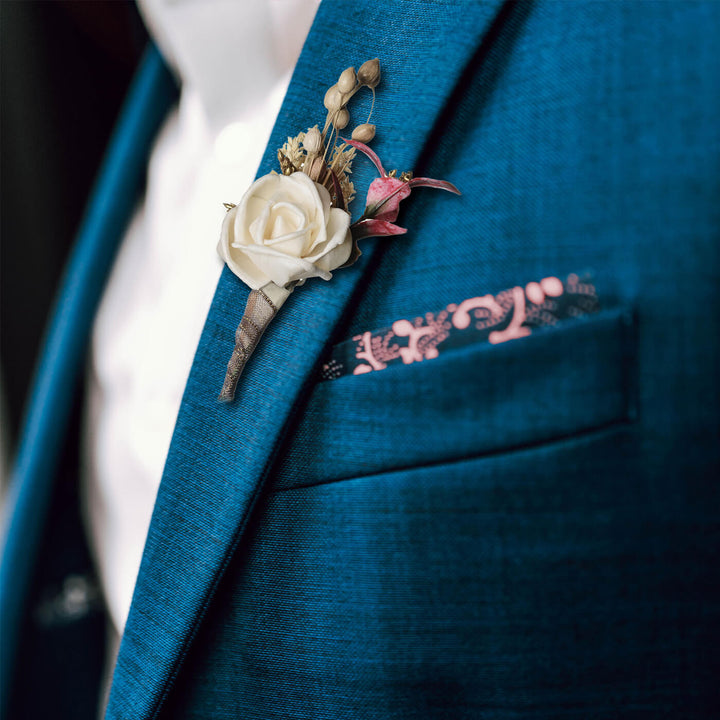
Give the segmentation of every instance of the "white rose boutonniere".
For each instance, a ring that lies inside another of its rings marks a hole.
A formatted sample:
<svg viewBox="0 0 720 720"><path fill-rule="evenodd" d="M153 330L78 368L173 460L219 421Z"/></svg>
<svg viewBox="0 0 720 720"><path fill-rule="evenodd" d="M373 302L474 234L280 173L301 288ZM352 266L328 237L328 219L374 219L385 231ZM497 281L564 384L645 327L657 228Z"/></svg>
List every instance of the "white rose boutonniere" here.
<svg viewBox="0 0 720 720"><path fill-rule="evenodd" d="M365 237L403 234L407 230L395 224L401 201L409 196L412 188L424 186L460 193L451 183L425 178L413 178L412 173L386 172L379 158L366 144L374 139L376 128L367 121L354 127L351 140L341 139L339 133L351 122L347 106L352 97L364 87L372 92L374 105L375 88L380 80L379 60L366 61L358 70L347 68L325 95L326 120L322 131L316 126L289 139L278 152L281 174L272 173L256 179L237 205L225 203L228 212L223 222L218 252L233 273L252 289L235 336L235 344L219 400L233 400L241 372L270 322L295 287L314 277L330 280L335 269L351 265L359 256L358 240ZM354 224L347 209L356 193L349 174L357 149L374 163L380 175L369 187L364 213Z"/></svg>
<svg viewBox="0 0 720 720"><path fill-rule="evenodd" d="M218 251L231 270L254 291L271 283L284 288L292 283L300 284L310 277L332 278L331 271L342 265L348 260L352 250L349 213L332 205L328 190L301 171L288 175L267 175L255 181L237 206L230 209L224 219Z"/></svg>

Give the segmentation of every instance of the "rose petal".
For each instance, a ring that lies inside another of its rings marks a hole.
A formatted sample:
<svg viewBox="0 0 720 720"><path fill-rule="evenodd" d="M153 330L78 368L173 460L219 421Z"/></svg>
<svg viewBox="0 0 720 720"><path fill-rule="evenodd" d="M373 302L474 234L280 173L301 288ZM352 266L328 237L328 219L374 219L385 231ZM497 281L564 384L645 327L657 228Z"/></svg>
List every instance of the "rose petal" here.
<svg viewBox="0 0 720 720"><path fill-rule="evenodd" d="M301 192L304 200L303 206L307 208L312 207L317 207L325 216L325 208L329 209L331 202L330 196L327 190L322 186L312 180L309 176L302 172L296 172L289 176L277 176L280 177L285 177L296 186L296 190Z"/></svg>
<svg viewBox="0 0 720 720"><path fill-rule="evenodd" d="M251 261L276 284L282 287L293 281L317 276L327 280L331 279L331 274L320 267L302 258L295 258L276 251L272 247L251 245L242 247L238 250L246 253L251 257Z"/></svg>
<svg viewBox="0 0 720 720"><path fill-rule="evenodd" d="M320 198L322 205L321 204L322 209L323 217L327 222L328 215L331 208L331 198L330 194L326 188L322 185L318 183L314 183L316 189Z"/></svg>
<svg viewBox="0 0 720 720"><path fill-rule="evenodd" d="M327 228L329 239L325 246L316 255L306 258L323 269L329 271L338 268L348 260L352 251L352 235L349 230L351 218L349 213L338 208L331 208L330 217Z"/></svg>
<svg viewBox="0 0 720 720"><path fill-rule="evenodd" d="M313 218L316 224L314 228L309 246L305 248L304 256L311 255L318 252L318 248L323 246L326 241L328 236L326 228L332 208L330 195L326 188L318 183L313 183L321 202Z"/></svg>
<svg viewBox="0 0 720 720"><path fill-rule="evenodd" d="M327 239L325 243L315 245L313 253L306 256L307 261L314 262L326 253L332 250L347 240L347 233L351 220L350 214L338 208L331 208L328 222L326 230Z"/></svg>
<svg viewBox="0 0 720 720"><path fill-rule="evenodd" d="M342 241L323 255L314 261L315 266L329 272L338 268L345 264L350 257L353 248L352 235L348 227L345 236Z"/></svg>
<svg viewBox="0 0 720 720"><path fill-rule="evenodd" d="M304 256L305 247L309 244L309 237L312 226L308 222L307 216L304 210L296 205L286 202L278 202L272 206L269 221L266 226L265 236L261 244L267 245L292 256Z"/></svg>
<svg viewBox="0 0 720 720"><path fill-rule="evenodd" d="M230 246L228 242L232 237L232 230L234 218L235 207L224 218L220 241L218 245L218 252L233 273L252 289L258 289L269 282L270 278L258 268L246 254Z"/></svg>
<svg viewBox="0 0 720 720"><path fill-rule="evenodd" d="M269 202L264 202L260 213L250 224L247 230L253 242L257 244L262 244L266 234L267 225L270 218L271 210L271 206ZM238 214L239 220L236 220L235 229L240 237L233 242L242 242L244 231L245 222L242 216Z"/></svg>

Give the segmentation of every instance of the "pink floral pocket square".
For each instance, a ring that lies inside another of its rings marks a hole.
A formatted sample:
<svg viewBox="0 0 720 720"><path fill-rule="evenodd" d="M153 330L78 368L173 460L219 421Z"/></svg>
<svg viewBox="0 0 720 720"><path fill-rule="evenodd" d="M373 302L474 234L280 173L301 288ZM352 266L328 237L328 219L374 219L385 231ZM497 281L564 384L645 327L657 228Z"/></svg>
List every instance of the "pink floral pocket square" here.
<svg viewBox="0 0 720 720"><path fill-rule="evenodd" d="M332 380L347 375L357 375L380 371L394 364L408 364L436 358L443 352L477 342L496 344L527 336L539 329L554 325L563 320L597 312L600 308L596 290L590 278L571 274L564 282L556 277L547 277L523 286L516 286L497 293L469 298L459 303L451 303L438 312L428 312L423 317L397 320L388 328L365 332L335 346L321 369L321 380Z"/></svg>

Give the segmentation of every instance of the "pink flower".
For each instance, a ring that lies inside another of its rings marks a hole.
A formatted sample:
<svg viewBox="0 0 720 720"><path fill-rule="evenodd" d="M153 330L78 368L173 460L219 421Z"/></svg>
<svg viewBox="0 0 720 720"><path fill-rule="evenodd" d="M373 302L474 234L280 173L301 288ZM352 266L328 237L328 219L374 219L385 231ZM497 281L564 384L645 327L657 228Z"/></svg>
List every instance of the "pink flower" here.
<svg viewBox="0 0 720 720"><path fill-rule="evenodd" d="M459 190L450 182L426 178L413 178L409 173L396 177L386 172L377 154L366 145L358 141L346 140L348 144L365 154L374 164L381 176L371 183L368 190L365 212L361 218L351 226L353 239L357 240L364 237L405 234L408 230L393 223L398 217L400 202L411 194L412 189L416 187L431 187L448 191L460 195Z"/></svg>

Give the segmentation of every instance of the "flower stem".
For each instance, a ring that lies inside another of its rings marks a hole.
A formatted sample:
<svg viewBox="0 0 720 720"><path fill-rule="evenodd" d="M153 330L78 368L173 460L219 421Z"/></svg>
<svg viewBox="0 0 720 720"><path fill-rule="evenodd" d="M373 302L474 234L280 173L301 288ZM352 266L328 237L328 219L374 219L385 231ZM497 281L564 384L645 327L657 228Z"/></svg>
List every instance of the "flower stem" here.
<svg viewBox="0 0 720 720"><path fill-rule="evenodd" d="M277 307L262 290L252 290L248 298L244 314L236 331L235 338L235 346L227 367L227 371L221 392L218 399L222 402L230 402L234 399L237 386L240 376L248 360L255 349L262 335L277 312Z"/></svg>

